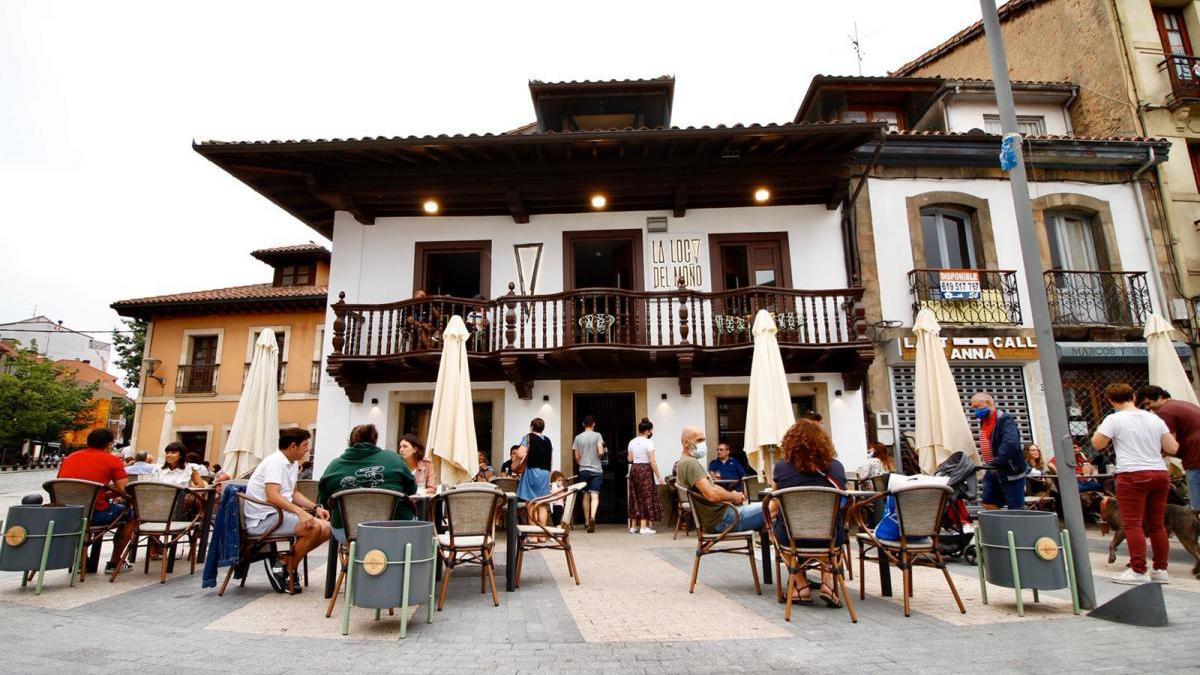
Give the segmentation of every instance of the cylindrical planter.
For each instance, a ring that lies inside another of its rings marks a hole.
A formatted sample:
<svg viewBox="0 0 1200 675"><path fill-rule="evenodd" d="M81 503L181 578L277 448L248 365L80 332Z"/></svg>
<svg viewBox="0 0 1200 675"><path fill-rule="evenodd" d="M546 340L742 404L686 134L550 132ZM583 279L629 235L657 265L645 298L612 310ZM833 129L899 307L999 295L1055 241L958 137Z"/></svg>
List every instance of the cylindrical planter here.
<svg viewBox="0 0 1200 675"><path fill-rule="evenodd" d="M49 522L54 521L54 530L45 569L62 569L72 567L77 555L80 542L84 506L33 506L17 505L9 508L4 525L5 542L0 552L0 571L26 571L40 569Z"/></svg>
<svg viewBox="0 0 1200 675"><path fill-rule="evenodd" d="M434 533L433 523L424 521L373 521L360 524L358 530L353 576L353 606L380 609L431 603L431 590L435 566ZM411 544L407 600L404 595L406 544Z"/></svg>
<svg viewBox="0 0 1200 675"><path fill-rule="evenodd" d="M1015 588L1008 533L1012 531L1021 589L1050 590L1068 588L1068 581L1057 518L1053 512L996 510L979 512L977 525L984 550L981 562L988 582L1002 587Z"/></svg>

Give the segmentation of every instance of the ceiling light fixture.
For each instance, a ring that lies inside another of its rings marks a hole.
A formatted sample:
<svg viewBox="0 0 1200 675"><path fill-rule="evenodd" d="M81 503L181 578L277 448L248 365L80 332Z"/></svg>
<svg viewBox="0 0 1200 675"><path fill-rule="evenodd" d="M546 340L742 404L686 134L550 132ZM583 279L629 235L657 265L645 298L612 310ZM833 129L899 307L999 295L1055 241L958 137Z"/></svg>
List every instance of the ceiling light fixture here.
<svg viewBox="0 0 1200 675"><path fill-rule="evenodd" d="M590 203L592 207L596 209L601 209L605 208L607 204L607 200L605 196L601 194L596 194L591 197Z"/></svg>
<svg viewBox="0 0 1200 675"><path fill-rule="evenodd" d="M423 204L423 210L428 214L433 215L438 213L440 209L440 205L437 201L432 199L427 199Z"/></svg>
<svg viewBox="0 0 1200 675"><path fill-rule="evenodd" d="M754 193L754 200L759 203L763 203L769 200L771 196L770 192L766 187L761 187L756 189Z"/></svg>

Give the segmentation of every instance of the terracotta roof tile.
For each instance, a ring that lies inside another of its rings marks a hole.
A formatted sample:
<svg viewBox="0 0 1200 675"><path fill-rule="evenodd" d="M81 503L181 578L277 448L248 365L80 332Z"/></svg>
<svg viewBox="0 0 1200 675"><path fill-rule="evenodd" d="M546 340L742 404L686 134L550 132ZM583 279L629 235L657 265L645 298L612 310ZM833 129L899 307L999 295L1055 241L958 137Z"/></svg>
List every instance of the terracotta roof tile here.
<svg viewBox="0 0 1200 675"><path fill-rule="evenodd" d="M293 245L260 249L250 252L253 257L275 256L311 253L322 253L329 255L330 252L323 246L309 241L308 243Z"/></svg>
<svg viewBox="0 0 1200 675"><path fill-rule="evenodd" d="M116 383L116 377L87 363L77 360L64 359L56 361L56 364L65 368L70 371L76 381L86 384L97 382L102 390L116 396L128 397L128 392Z"/></svg>
<svg viewBox="0 0 1200 675"><path fill-rule="evenodd" d="M1107 137L1047 134L1025 136L1023 140L1044 141L1069 141L1102 142L1147 143L1158 144L1170 144L1169 140L1162 138L1111 136ZM985 138L992 139L998 142L1002 136L980 132L912 131L907 130L903 131L888 131L888 137L936 137Z"/></svg>
<svg viewBox="0 0 1200 675"><path fill-rule="evenodd" d="M142 310L150 308L180 308L190 305L227 304L245 304L260 301L266 302L277 301L312 301L323 304L327 301L328 286L301 286L277 287L270 284L249 285L171 294L122 300L113 303L111 307L122 315L143 314Z"/></svg>
<svg viewBox="0 0 1200 675"><path fill-rule="evenodd" d="M674 82L674 76L670 75L661 75L653 78L629 78L621 79L617 78L604 80L581 80L559 81L545 81L533 79L529 81L529 85L539 85L548 86L563 85L567 86L592 85L631 84L660 83Z"/></svg>

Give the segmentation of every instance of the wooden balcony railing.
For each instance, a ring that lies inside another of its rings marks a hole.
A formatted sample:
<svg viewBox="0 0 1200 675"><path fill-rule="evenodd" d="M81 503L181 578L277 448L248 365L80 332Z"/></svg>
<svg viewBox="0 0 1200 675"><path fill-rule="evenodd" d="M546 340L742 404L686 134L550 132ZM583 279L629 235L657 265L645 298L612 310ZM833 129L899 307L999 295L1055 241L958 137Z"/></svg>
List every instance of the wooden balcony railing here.
<svg viewBox="0 0 1200 675"><path fill-rule="evenodd" d="M1192 56L1171 54L1159 63L1159 68L1167 73L1171 86L1171 93L1168 102L1174 107L1190 101L1200 101L1200 58Z"/></svg>
<svg viewBox="0 0 1200 675"><path fill-rule="evenodd" d="M472 301L446 297L428 297L378 305L344 303L344 293L334 305L333 358L383 357L440 350L443 327L452 315L462 316L471 332L466 348L472 353L540 352L601 346L637 349L689 348L717 348L750 345L753 319L759 308L772 312L778 327L777 339L781 345L847 345L866 341L866 326L861 307L862 289L796 290L759 287L714 293L685 290L657 293L611 289L579 289L551 295L515 296L510 285L510 294L490 301Z"/></svg>
<svg viewBox="0 0 1200 675"><path fill-rule="evenodd" d="M179 365L177 370L176 393L185 394L214 394L218 383L219 365Z"/></svg>
<svg viewBox="0 0 1200 675"><path fill-rule="evenodd" d="M1111 272L1051 270L1044 273L1052 323L1057 326L1099 326L1134 327L1144 325L1151 311L1151 303L1146 272Z"/></svg>
<svg viewBox="0 0 1200 675"><path fill-rule="evenodd" d="M1015 271L1005 270L963 270L915 269L909 272L909 284L913 302L914 317L923 308L931 308L940 324L968 324L1021 325L1022 316ZM963 284L959 277L964 271L978 275L978 288L971 284Z"/></svg>

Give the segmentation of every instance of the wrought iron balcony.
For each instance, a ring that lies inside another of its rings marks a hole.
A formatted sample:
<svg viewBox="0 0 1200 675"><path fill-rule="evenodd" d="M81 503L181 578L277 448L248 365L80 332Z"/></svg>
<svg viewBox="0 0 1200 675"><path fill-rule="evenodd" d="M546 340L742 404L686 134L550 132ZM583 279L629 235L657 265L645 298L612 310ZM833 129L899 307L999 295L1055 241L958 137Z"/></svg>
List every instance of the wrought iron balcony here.
<svg viewBox="0 0 1200 675"><path fill-rule="evenodd" d="M1051 270L1044 273L1052 321L1055 326L1106 326L1126 328L1144 325L1151 311L1151 303L1146 272L1110 272Z"/></svg>
<svg viewBox="0 0 1200 675"><path fill-rule="evenodd" d="M1200 59L1193 56L1171 54L1159 63L1159 68L1167 73L1171 86L1171 92L1168 98L1169 105L1174 108L1187 103L1200 101Z"/></svg>
<svg viewBox="0 0 1200 675"><path fill-rule="evenodd" d="M181 394L216 394L220 365L178 365L175 392Z"/></svg>
<svg viewBox="0 0 1200 675"><path fill-rule="evenodd" d="M316 360L312 362L309 391L311 393L315 393L319 392L321 384L321 360Z"/></svg>
<svg viewBox="0 0 1200 675"><path fill-rule="evenodd" d="M914 317L923 308L931 309L940 323L962 325L978 324L989 325L1021 325L1022 316L1015 270L967 270L915 269L909 272L909 284L913 302ZM974 280L963 282L964 278Z"/></svg>
<svg viewBox="0 0 1200 675"><path fill-rule="evenodd" d="M778 327L777 338L789 370L855 370L850 377L855 389L861 359L868 361L873 348L867 339L861 289L798 290L757 287L714 293L682 290L656 293L602 288L574 290L550 295L522 296L510 294L490 301L472 301L446 297L429 297L379 305L344 303L344 293L333 306L336 317L329 370L352 395L363 381L422 381L435 379L444 326L452 315L462 316L470 332L466 345L472 366L472 377L508 378L525 395L534 376L558 379L633 376L679 375L682 390L689 391L691 374L748 374L753 322L758 309L771 311Z"/></svg>
<svg viewBox="0 0 1200 675"><path fill-rule="evenodd" d="M287 379L287 361L280 361L277 370L277 392L282 395L285 391L285 387ZM243 389L250 371L251 363L244 363L243 378Z"/></svg>

